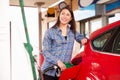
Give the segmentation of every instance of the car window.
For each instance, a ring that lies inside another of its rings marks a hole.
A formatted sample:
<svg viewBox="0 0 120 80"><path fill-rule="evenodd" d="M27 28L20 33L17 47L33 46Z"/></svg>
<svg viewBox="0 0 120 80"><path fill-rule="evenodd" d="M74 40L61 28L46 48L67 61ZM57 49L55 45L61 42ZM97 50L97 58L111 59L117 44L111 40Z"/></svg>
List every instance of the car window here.
<svg viewBox="0 0 120 80"><path fill-rule="evenodd" d="M110 37L112 33L112 31L108 32L95 39L93 42L93 45L95 49L100 50L102 49L106 42Z"/></svg>
<svg viewBox="0 0 120 80"><path fill-rule="evenodd" d="M108 52L118 54L120 54L120 26L116 26L115 28L107 31L102 34L101 34L97 37L95 38L91 41L93 49L96 50L104 52Z"/></svg>
<svg viewBox="0 0 120 80"><path fill-rule="evenodd" d="M111 50L115 53L119 53L120 55L120 31L114 42L113 50Z"/></svg>

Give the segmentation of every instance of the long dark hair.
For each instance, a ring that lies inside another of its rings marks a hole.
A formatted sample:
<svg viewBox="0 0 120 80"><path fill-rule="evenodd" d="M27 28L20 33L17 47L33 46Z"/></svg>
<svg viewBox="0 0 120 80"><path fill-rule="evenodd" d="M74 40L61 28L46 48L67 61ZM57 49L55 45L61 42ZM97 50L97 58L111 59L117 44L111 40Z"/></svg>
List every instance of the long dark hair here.
<svg viewBox="0 0 120 80"><path fill-rule="evenodd" d="M60 10L60 11L57 21L53 27L54 28L56 28L58 26L59 28L60 23L60 19L59 19L61 11L65 9L66 9L70 12L72 19L69 23L71 25L70 30L72 30L72 31L75 35L76 31L76 25L73 12L71 8L68 6L65 7Z"/></svg>

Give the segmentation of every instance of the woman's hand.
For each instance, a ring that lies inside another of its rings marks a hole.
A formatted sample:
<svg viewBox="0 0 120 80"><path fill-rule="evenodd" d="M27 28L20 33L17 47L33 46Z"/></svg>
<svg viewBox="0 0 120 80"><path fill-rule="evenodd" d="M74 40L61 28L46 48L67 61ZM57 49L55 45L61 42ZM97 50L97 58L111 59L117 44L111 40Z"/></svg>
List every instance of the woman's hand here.
<svg viewBox="0 0 120 80"><path fill-rule="evenodd" d="M61 70L62 71L66 69L66 66L62 61L58 60L57 63L58 67L59 66Z"/></svg>
<svg viewBox="0 0 120 80"><path fill-rule="evenodd" d="M82 45L86 44L88 40L86 39L88 38L83 38L81 41Z"/></svg>

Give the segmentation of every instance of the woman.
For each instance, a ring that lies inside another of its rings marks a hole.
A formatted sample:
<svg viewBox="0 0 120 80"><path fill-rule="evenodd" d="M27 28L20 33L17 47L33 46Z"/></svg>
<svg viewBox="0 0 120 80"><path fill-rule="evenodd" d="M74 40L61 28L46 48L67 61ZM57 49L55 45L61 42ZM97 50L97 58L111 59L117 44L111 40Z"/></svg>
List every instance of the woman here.
<svg viewBox="0 0 120 80"><path fill-rule="evenodd" d="M74 42L75 39L76 41L83 44L84 45L87 41L87 39L82 36L84 35L82 35L77 32L76 33L76 28L74 16L72 11L68 6L63 8L62 8L58 17L56 24L51 28L46 31L43 42L43 49L44 61L42 67L42 71L43 71L47 68L55 64L56 65L58 65L61 70L62 71L66 69L66 67L64 63L65 62L70 62L72 54L72 53ZM51 70L49 71L42 76L44 76L44 80L58 80L57 76L56 78L55 75L55 70Z"/></svg>

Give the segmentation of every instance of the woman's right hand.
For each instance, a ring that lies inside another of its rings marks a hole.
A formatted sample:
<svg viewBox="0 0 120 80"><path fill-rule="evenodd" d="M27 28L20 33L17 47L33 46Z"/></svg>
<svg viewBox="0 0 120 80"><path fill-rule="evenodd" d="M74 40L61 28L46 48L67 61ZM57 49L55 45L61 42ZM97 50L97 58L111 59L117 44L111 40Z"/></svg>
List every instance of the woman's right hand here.
<svg viewBox="0 0 120 80"><path fill-rule="evenodd" d="M66 66L62 61L58 60L57 63L58 67L59 66L61 70L62 71L66 69Z"/></svg>

